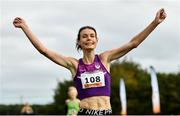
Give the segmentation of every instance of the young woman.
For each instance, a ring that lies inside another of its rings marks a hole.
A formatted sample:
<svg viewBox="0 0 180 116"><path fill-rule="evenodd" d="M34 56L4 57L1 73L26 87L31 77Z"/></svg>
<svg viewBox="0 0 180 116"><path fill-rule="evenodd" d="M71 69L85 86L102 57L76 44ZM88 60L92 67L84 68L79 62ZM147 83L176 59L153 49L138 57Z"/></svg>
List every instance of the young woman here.
<svg viewBox="0 0 180 116"><path fill-rule="evenodd" d="M112 113L111 109L110 98L110 65L111 61L115 60L123 56L130 51L138 46L142 42L146 39L149 34L166 18L166 14L164 9L160 9L157 13L155 18L145 29L130 40L130 41L118 48L109 50L101 53L97 55L95 53L95 49L97 45L98 41L96 30L92 27L88 26L82 27L79 31L76 46L78 50L82 50L84 56L79 60L72 57L69 57L58 54L46 48L30 30L28 26L23 19L18 17L14 19L13 23L16 28L21 28L35 48L43 55L57 64L68 69L71 73L76 87L78 92L79 99L81 100L80 104L80 108L79 114L90 115L98 115L107 114L107 115Z"/></svg>
<svg viewBox="0 0 180 116"><path fill-rule="evenodd" d="M80 100L78 99L77 98L78 93L77 92L76 88L74 86L70 86L68 89L68 93L69 99L66 100L67 110L68 108L67 115L68 116L76 116L78 114L79 110L79 106Z"/></svg>

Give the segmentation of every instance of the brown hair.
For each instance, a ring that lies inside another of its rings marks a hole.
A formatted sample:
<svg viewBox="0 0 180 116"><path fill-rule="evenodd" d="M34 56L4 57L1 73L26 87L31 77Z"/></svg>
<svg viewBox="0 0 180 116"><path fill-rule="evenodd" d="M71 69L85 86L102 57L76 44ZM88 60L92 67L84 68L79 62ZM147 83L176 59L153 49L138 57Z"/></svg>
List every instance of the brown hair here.
<svg viewBox="0 0 180 116"><path fill-rule="evenodd" d="M78 44L78 43L80 39L80 34L82 30L86 29L90 29L94 31L95 33L96 39L97 37L97 33L95 29L96 28L94 28L90 26L84 26L80 28L77 36L76 43L76 47L77 51L82 50L81 46Z"/></svg>

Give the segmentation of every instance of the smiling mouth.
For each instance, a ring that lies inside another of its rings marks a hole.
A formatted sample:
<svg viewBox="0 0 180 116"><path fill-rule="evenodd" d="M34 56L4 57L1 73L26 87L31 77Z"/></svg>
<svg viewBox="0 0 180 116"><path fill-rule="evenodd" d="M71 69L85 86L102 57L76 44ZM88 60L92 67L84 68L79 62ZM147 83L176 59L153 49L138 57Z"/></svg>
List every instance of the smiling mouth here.
<svg viewBox="0 0 180 116"><path fill-rule="evenodd" d="M84 44L86 45L94 45L94 42L88 42L86 43Z"/></svg>
<svg viewBox="0 0 180 116"><path fill-rule="evenodd" d="M91 43L87 43L84 45L94 45Z"/></svg>

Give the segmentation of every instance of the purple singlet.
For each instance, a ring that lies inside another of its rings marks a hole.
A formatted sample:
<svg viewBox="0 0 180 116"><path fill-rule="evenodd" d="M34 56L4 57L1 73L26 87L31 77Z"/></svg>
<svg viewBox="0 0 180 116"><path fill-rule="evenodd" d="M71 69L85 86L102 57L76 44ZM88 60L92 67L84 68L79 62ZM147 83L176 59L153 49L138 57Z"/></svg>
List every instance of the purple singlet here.
<svg viewBox="0 0 180 116"><path fill-rule="evenodd" d="M78 70L77 68L76 76L74 78L74 83L78 92L78 95L80 100L86 98L94 96L110 96L110 75L109 73L101 62L98 56L99 55L95 55L95 56L94 60L92 64L84 64L82 59L79 59Z"/></svg>

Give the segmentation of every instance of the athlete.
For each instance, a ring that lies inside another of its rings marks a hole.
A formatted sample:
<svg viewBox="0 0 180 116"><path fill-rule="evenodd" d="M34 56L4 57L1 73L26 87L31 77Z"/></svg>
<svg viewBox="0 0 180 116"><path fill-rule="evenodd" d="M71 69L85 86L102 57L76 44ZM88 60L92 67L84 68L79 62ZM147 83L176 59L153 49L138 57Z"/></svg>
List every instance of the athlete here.
<svg viewBox="0 0 180 116"><path fill-rule="evenodd" d="M105 51L99 54L95 54L95 50L98 42L97 32L93 27L87 26L80 28L78 34L76 46L77 50L81 50L83 54L82 58L78 60L78 59L71 57L62 55L52 51L46 48L32 32L28 26L22 18L18 17L14 19L13 23L16 28L21 28L35 48L43 55L57 64L68 69L71 73L76 87L78 92L78 96L80 100L80 109L78 114L87 115L107 115L112 114L111 106L110 101L110 63L114 60L120 58L136 47L145 40L150 33L166 18L166 14L164 9L160 9L151 23L141 32L135 36L128 42L118 48Z"/></svg>
<svg viewBox="0 0 180 116"><path fill-rule="evenodd" d="M70 86L68 90L68 93L69 99L66 100L66 104L68 109L67 114L67 116L76 116L78 114L79 110L79 105L80 101L81 100L77 99L77 91L75 87L71 86Z"/></svg>

